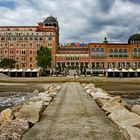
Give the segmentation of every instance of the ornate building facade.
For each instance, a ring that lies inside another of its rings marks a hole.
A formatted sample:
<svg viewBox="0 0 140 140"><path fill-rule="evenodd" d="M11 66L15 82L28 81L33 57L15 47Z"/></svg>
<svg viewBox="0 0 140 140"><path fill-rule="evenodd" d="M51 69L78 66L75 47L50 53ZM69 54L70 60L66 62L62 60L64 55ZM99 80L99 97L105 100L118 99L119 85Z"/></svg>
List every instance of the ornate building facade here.
<svg viewBox="0 0 140 140"><path fill-rule="evenodd" d="M77 69L81 69L81 71L84 69L95 72L101 73L110 69L131 69L129 68L135 69L140 68L140 34L134 34L129 38L127 43L109 43L106 38L102 43L87 43L89 44L70 43L63 45L59 45L59 25L57 19L51 16L50 16L36 26L0 26L0 62L4 58L12 58L16 60L15 69L32 69L37 68L36 55L38 48L42 45L51 49L52 53L52 68L58 68Z"/></svg>

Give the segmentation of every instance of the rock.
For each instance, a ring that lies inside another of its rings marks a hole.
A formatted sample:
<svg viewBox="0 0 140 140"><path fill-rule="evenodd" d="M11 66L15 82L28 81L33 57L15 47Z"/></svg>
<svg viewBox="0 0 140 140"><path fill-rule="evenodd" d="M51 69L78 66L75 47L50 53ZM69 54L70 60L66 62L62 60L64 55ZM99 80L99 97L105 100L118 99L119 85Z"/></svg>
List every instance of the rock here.
<svg viewBox="0 0 140 140"><path fill-rule="evenodd" d="M0 125L1 125L3 121L2 122L2 117L0 115Z"/></svg>
<svg viewBox="0 0 140 140"><path fill-rule="evenodd" d="M120 130L123 134L127 140L140 140L140 129L136 127L128 125L122 125L124 126L120 126Z"/></svg>
<svg viewBox="0 0 140 140"><path fill-rule="evenodd" d="M95 86L93 83L89 83L91 84L88 84L83 88L87 89L91 88Z"/></svg>
<svg viewBox="0 0 140 140"><path fill-rule="evenodd" d="M101 107L111 98L102 98L99 97L95 98L95 100L96 104L97 103L99 107Z"/></svg>
<svg viewBox="0 0 140 140"><path fill-rule="evenodd" d="M21 109L23 105L21 104L14 106L12 109L13 112L17 112Z"/></svg>
<svg viewBox="0 0 140 140"><path fill-rule="evenodd" d="M140 115L140 105L135 105L132 107L132 111L139 115Z"/></svg>
<svg viewBox="0 0 140 140"><path fill-rule="evenodd" d="M1 118L2 122L8 121L13 119L14 118L13 111L9 108L6 109L1 112Z"/></svg>
<svg viewBox="0 0 140 140"><path fill-rule="evenodd" d="M120 96L117 96L113 98L123 106L130 110L131 110L131 106Z"/></svg>
<svg viewBox="0 0 140 140"><path fill-rule="evenodd" d="M29 129L29 125L27 121L22 119L16 119L14 120L10 120L6 122L3 123L0 127L0 140L20 140L22 139L22 135Z"/></svg>
<svg viewBox="0 0 140 140"><path fill-rule="evenodd" d="M108 94L100 92L91 92L90 94L95 101L97 97L98 98L107 99L107 100L113 98L109 96L108 95Z"/></svg>
<svg viewBox="0 0 140 140"><path fill-rule="evenodd" d="M91 89L87 89L86 92L89 93L91 92Z"/></svg>
<svg viewBox="0 0 140 140"><path fill-rule="evenodd" d="M44 92L47 94L50 92L47 90Z"/></svg>
<svg viewBox="0 0 140 140"><path fill-rule="evenodd" d="M39 102L35 102L29 105L23 105L22 109L19 110L19 113L16 114L16 118L22 118L28 121L28 122L35 123L38 121L39 121L39 119L41 114L44 109L44 105L43 101L37 101Z"/></svg>
<svg viewBox="0 0 140 140"><path fill-rule="evenodd" d="M122 125L129 125L136 126L140 126L140 116L135 113L131 112L126 109L117 109L112 112L111 113L108 117L110 119L116 124L119 126Z"/></svg>
<svg viewBox="0 0 140 140"><path fill-rule="evenodd" d="M39 92L40 91L36 90L32 93L34 94L38 94Z"/></svg>
<svg viewBox="0 0 140 140"><path fill-rule="evenodd" d="M109 99L111 100L107 100L102 107L103 110L109 113L110 113L116 110L121 109L125 109L125 107L123 106L115 100L113 99Z"/></svg>
<svg viewBox="0 0 140 140"><path fill-rule="evenodd" d="M44 92L40 92L39 94L38 92L38 96L43 96L47 97L49 95Z"/></svg>
<svg viewBox="0 0 140 140"><path fill-rule="evenodd" d="M59 86L58 84L56 87L56 91L57 89L59 91L61 88L60 84Z"/></svg>

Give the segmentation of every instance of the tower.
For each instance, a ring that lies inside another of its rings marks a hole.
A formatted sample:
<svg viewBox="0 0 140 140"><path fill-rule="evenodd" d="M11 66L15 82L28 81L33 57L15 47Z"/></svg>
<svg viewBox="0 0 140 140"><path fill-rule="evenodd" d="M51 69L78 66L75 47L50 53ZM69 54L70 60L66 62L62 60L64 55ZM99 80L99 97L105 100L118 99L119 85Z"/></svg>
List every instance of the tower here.
<svg viewBox="0 0 140 140"><path fill-rule="evenodd" d="M40 32L45 32L45 40L44 44L46 48L47 47L51 49L52 53L52 66L50 67L55 67L56 65L56 52L57 48L59 45L59 25L57 20L58 19L52 16L50 16L45 19L44 20L44 21L38 24L37 31Z"/></svg>

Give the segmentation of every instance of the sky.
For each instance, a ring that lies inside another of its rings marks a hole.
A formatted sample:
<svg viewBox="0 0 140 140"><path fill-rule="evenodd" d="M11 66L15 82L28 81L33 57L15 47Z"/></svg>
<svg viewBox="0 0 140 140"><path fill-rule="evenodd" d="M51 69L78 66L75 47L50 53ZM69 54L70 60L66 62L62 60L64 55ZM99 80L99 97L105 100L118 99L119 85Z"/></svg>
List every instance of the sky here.
<svg viewBox="0 0 140 140"><path fill-rule="evenodd" d="M37 23L42 22L44 18L45 18L51 15L58 18L57 19L59 23L60 31L60 43L69 42L82 42L86 43L93 42L103 42L105 36L109 42L126 42L131 35L136 33L140 33L140 0L0 0L0 26L3 25L37 25Z"/></svg>

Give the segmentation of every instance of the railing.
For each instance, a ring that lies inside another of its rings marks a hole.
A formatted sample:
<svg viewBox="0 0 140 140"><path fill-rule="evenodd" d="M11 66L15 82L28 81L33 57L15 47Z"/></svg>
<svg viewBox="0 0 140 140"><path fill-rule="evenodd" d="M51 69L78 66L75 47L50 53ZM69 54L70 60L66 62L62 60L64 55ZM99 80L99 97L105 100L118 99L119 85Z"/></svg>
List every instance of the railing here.
<svg viewBox="0 0 140 140"><path fill-rule="evenodd" d="M113 53L109 54L109 57L128 57L128 54L126 53Z"/></svg>

